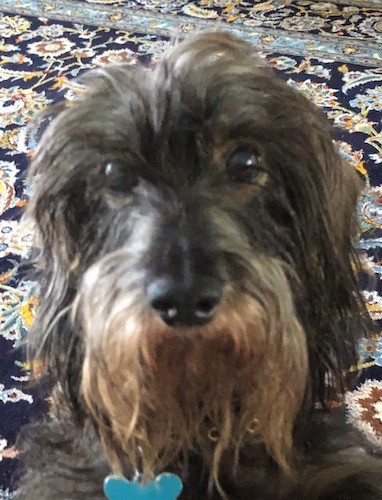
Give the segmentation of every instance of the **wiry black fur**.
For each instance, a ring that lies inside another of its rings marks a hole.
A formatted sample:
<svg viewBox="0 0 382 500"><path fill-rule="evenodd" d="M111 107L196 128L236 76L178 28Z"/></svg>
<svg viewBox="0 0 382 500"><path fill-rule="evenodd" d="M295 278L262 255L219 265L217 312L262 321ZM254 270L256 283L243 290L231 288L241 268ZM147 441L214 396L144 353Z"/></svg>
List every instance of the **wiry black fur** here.
<svg viewBox="0 0 382 500"><path fill-rule="evenodd" d="M315 418L314 424L311 428L314 451L310 459L300 465L300 479L304 487L281 475L276 464L264 453L260 456L246 457L248 468L263 486L253 491L251 481L248 488L244 479L241 491L226 489L228 496L234 500L374 500L382 498L380 487L380 461L369 456L361 449L359 437L351 429L344 425L342 413L335 412L333 416L323 415ZM89 423L80 428L70 420L64 419L58 421L28 425L19 436L20 451L24 453L24 472L16 498L20 500L81 500L85 499L104 500L102 485L104 478L111 473L94 430ZM207 495L208 473L195 455L191 456L187 472L183 477L184 483L184 490L181 498L189 500L217 500L221 498L217 492ZM340 478L328 487L326 485L328 472ZM268 481L262 480L266 468ZM322 460L323 453L326 458Z"/></svg>
<svg viewBox="0 0 382 500"><path fill-rule="evenodd" d="M355 342L367 329L367 321L356 279L357 257L353 247L354 225L353 212L359 190L356 178L349 166L343 164L330 140L330 129L324 117L302 96L274 77L269 70L254 63L250 48L244 43L225 35L211 34L186 47L181 45L156 68L154 88L142 68L112 67L92 73L90 90L79 106L60 104L50 112L56 116L43 138L32 166L35 190L29 211L36 222L41 242L41 304L30 337L30 356L43 358L51 385L59 384L65 394L65 402L78 426L71 423L52 423L34 427L22 436L22 441L33 441L30 448L35 451L26 462L27 471L19 499L82 498L103 498L100 485L108 467L100 451L96 435L87 422L87 412L81 396L80 379L84 348L81 328L69 314L83 274L96 259L124 245L129 237L128 217L131 207L118 201L125 195L139 198L139 184L153 185L159 195L158 206L165 205L174 196L184 204L191 232L200 239L200 226L208 224L203 214L203 203L227 203L229 193L235 198L235 189L221 159L215 160L211 153L217 142L233 141L255 147L263 161L262 168L269 176L269 182L239 210L235 203L227 207L250 242L254 252L274 255L286 263L299 317L308 338L310 377L303 405L295 426L296 443L300 451L313 454L312 465L301 464L301 477L320 476L318 464L332 442L331 456L342 449L350 449L349 470L355 469L315 497L313 486L308 494L285 477L280 478L278 469L258 452L251 466L258 477L258 489L232 493L231 498L284 498L359 499L382 498L382 489L378 475L382 470L376 461L357 454L347 437L331 441L326 437L332 421L314 417L316 402L327 403L326 372L331 372L337 390L343 391L347 383L345 370L356 363ZM113 181L104 178L103 169L108 161L118 161L125 165L125 175ZM231 280L245 270L231 255L224 255ZM160 214L158 234L171 223L171 210L163 209ZM147 258L152 262L164 243L160 240L151 244ZM206 493L203 481L202 492L191 488L184 498L202 498ZM183 53L190 61L177 70L177 60ZM315 419L319 420L320 440L315 439ZM222 58L210 59L218 50L226 52ZM208 178L208 189L203 190L200 179ZM196 476L204 477L196 459ZM230 66L243 69L240 74L229 70ZM269 483L279 481L278 491ZM336 463L346 462L346 453Z"/></svg>
<svg viewBox="0 0 382 500"><path fill-rule="evenodd" d="M60 420L43 424L32 424L23 429L19 437L20 451L29 450L25 455L24 467L26 472L22 480L28 487L20 489L16 498L28 500L41 498L48 499L82 500L86 498L100 500L105 498L102 486L102 479L111 472L93 429L88 424L82 431L71 422ZM35 470L38 463L38 472Z"/></svg>

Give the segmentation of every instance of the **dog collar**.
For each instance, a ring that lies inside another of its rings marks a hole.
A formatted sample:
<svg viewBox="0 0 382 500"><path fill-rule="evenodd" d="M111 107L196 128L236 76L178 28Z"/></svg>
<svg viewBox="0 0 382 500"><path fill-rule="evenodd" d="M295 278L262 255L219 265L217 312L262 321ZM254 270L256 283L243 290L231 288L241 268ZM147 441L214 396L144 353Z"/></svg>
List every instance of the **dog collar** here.
<svg viewBox="0 0 382 500"><path fill-rule="evenodd" d="M168 473L162 473L156 477L154 481L143 484L139 481L139 476L132 481L129 481L122 477L114 476L107 476L104 482L104 491L108 500L176 500L181 492L183 487L181 479L176 474Z"/></svg>

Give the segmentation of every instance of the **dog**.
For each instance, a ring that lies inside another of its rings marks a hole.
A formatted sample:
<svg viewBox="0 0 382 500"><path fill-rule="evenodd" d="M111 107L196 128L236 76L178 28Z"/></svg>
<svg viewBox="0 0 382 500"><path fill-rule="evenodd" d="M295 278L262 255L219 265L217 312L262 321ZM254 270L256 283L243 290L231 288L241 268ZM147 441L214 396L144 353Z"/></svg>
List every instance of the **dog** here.
<svg viewBox="0 0 382 500"><path fill-rule="evenodd" d="M92 70L82 81L86 89L77 101L54 104L46 112L50 120L36 150L28 177L34 188L26 215L33 218L39 243L39 279L42 298L28 338L30 359L40 359L44 370L40 383L49 383L53 402L49 417L25 427L19 439L24 464L17 499L104 499L103 480L109 473L132 480L138 474L143 485L162 472L177 474L184 483L180 499L327 499L382 499L382 465L345 423L339 399L352 383L349 368L356 363L356 339L368 332L369 322L358 288L360 265L355 248L357 229L355 206L362 186L356 172L337 152L326 117L308 100L281 80L256 56L254 47L223 32L198 34L174 46L152 72L140 66L111 66Z"/></svg>

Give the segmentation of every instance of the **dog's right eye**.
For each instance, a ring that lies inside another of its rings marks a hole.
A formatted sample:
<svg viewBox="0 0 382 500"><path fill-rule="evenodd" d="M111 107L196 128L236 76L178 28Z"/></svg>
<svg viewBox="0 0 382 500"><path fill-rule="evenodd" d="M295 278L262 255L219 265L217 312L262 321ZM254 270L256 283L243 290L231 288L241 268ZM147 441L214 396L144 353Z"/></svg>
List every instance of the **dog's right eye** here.
<svg viewBox="0 0 382 500"><path fill-rule="evenodd" d="M240 147L233 152L229 157L227 161L227 171L232 181L238 183L250 184L254 183L258 184L262 179L264 172L261 166L261 160L259 154L251 148L247 147Z"/></svg>
<svg viewBox="0 0 382 500"><path fill-rule="evenodd" d="M138 177L124 164L116 161L112 161L107 163L104 167L103 171L105 179L104 181L107 188L117 191L124 192L132 188L137 185L138 181Z"/></svg>

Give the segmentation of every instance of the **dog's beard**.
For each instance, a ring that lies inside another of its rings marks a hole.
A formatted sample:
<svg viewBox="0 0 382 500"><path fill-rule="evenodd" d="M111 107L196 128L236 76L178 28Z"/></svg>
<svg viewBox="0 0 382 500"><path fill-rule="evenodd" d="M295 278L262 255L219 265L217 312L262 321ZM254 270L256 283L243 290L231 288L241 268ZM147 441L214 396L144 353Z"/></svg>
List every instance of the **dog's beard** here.
<svg viewBox="0 0 382 500"><path fill-rule="evenodd" d="M130 475L137 468L146 479L155 475L179 457L185 458L190 451L199 452L211 470L211 481L219 486L219 466L224 452L234 453L236 466L242 445L250 439L261 441L280 466L287 470L291 454L293 424L303 398L307 376L307 348L304 332L295 314L291 291L282 263L275 259L260 257L247 261L247 276L239 290L235 285L227 286L224 298L212 322L206 326L187 328L167 327L144 303L140 286L143 277L129 270L129 258L124 250L110 255L93 266L85 277L78 303L82 312L86 345L82 384L84 398L97 426L114 471Z"/></svg>

